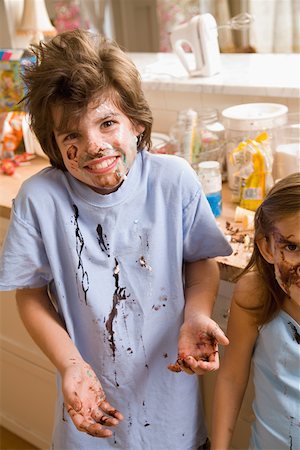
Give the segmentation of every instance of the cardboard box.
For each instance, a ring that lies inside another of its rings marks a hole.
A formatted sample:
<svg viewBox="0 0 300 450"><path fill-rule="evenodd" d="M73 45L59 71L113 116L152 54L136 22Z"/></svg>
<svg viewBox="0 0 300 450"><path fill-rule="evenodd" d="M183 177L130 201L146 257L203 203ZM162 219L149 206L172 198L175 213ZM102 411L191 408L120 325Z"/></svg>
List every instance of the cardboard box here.
<svg viewBox="0 0 300 450"><path fill-rule="evenodd" d="M0 112L15 111L25 111L25 104L19 104L25 94L25 87L20 76L25 65L31 64L34 60L34 56L29 55L28 51L21 49L0 49Z"/></svg>

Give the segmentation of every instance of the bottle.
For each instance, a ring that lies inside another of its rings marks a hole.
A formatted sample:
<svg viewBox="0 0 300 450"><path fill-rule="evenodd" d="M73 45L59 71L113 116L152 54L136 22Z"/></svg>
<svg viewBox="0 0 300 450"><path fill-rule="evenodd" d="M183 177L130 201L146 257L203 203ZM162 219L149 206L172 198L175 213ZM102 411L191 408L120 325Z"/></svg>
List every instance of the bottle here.
<svg viewBox="0 0 300 450"><path fill-rule="evenodd" d="M220 165L219 161L203 161L198 164L198 169L197 171L199 179L202 185L203 190L209 203L213 213L215 217L220 217L222 209L222 177Z"/></svg>

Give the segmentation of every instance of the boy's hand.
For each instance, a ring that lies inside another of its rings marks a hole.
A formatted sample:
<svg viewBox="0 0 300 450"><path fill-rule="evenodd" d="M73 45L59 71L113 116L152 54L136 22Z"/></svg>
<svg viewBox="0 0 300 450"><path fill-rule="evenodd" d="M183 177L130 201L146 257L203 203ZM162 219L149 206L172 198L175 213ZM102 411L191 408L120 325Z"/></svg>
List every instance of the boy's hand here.
<svg viewBox="0 0 300 450"><path fill-rule="evenodd" d="M63 378L63 386L62 386L66 408L73 422L77 429L96 437L106 438L112 436L112 431L106 428L108 426L116 426L123 418L122 414L116 410L106 401L104 392L100 382L92 368L85 362L74 360L68 368L64 371Z"/></svg>
<svg viewBox="0 0 300 450"><path fill-rule="evenodd" d="M176 372L184 371L189 374L197 373L197 375L201 375L209 371L213 371L219 369L219 361L218 344L227 345L229 342L227 338L215 321L204 315L199 315L190 320L184 322L180 330L178 345L178 358L176 363L168 366L169 370Z"/></svg>

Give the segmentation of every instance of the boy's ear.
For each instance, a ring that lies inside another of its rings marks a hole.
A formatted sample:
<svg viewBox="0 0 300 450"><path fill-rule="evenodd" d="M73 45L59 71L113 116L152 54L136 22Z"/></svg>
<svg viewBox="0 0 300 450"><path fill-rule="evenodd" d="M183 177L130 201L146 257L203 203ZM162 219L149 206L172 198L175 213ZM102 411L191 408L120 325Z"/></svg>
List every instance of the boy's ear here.
<svg viewBox="0 0 300 450"><path fill-rule="evenodd" d="M270 241L265 237L263 237L256 242L260 252L266 261L272 264L274 264L274 259L273 252L272 250Z"/></svg>

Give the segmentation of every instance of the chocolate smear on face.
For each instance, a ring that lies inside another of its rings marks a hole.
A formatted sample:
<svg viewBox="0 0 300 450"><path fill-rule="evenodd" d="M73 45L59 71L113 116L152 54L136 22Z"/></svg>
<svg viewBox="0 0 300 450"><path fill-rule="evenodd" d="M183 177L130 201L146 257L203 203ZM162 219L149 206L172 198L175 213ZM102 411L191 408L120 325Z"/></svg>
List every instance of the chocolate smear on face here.
<svg viewBox="0 0 300 450"><path fill-rule="evenodd" d="M286 260L284 256L283 252L281 252L281 261L278 265L278 269L280 274L281 281L284 289L287 293L289 296L289 291L290 287L298 281L299 277L300 264L293 265L287 261Z"/></svg>
<svg viewBox="0 0 300 450"><path fill-rule="evenodd" d="M290 292L289 292L291 285L296 284L299 278L300 268L300 264L293 264L289 262L286 258L283 250L280 249L281 261L277 263L278 267L278 271L280 276L280 282L282 283L282 287L290 297ZM286 245L296 245L287 238L282 235L276 228L273 232L274 241L277 248L281 245L285 244Z"/></svg>

